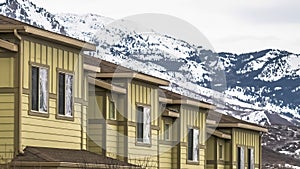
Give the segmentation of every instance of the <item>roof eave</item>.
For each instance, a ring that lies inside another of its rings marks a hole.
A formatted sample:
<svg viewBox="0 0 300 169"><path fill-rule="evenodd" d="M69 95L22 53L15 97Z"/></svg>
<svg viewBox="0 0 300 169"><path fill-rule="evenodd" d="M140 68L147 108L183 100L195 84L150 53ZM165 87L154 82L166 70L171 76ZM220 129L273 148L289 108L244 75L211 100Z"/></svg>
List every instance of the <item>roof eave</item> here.
<svg viewBox="0 0 300 169"><path fill-rule="evenodd" d="M94 51L96 50L96 46L93 44L76 39L63 35L45 30L43 30L39 28L31 27L33 26L19 25L8 24L6 25L0 25L0 32L14 32L14 30L18 30L16 31L21 32L32 34L38 36L55 41L61 42L69 45L74 46L80 49L87 51Z"/></svg>
<svg viewBox="0 0 300 169"><path fill-rule="evenodd" d="M5 49L9 50L13 52L18 52L18 45L15 44L4 40L0 39L0 47L4 48Z"/></svg>
<svg viewBox="0 0 300 169"><path fill-rule="evenodd" d="M38 28L36 28L29 26L24 26L25 30L26 33L30 33L36 35L44 37L48 39L49 39L66 43L77 47L82 48L82 50L96 51L96 46L90 43L79 40L69 37L55 33L48 31L42 30Z"/></svg>
<svg viewBox="0 0 300 169"><path fill-rule="evenodd" d="M252 130L260 132L264 132L267 133L268 131L269 130L263 127L258 126L249 124L237 123L218 123L220 124L212 125L208 125L211 126L215 127L230 128L240 128L245 129Z"/></svg>
<svg viewBox="0 0 300 169"><path fill-rule="evenodd" d="M169 81L147 75L138 73L137 72L119 73L113 72L115 73L100 73L94 74L95 77L100 78L126 78L135 79L143 81L145 81L158 85L163 86L167 86L169 85Z"/></svg>

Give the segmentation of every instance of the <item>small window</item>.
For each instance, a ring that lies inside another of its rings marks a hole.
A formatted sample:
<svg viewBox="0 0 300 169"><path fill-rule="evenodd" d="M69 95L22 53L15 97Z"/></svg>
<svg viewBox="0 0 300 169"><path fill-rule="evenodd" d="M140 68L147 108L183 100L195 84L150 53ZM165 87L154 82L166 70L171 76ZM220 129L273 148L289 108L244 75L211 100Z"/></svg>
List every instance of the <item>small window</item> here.
<svg viewBox="0 0 300 169"><path fill-rule="evenodd" d="M249 148L248 151L248 169L254 169L254 149L253 148Z"/></svg>
<svg viewBox="0 0 300 169"><path fill-rule="evenodd" d="M138 106L137 107L137 142L143 143L150 144L150 132L151 128L150 124L151 120L150 111L150 107Z"/></svg>
<svg viewBox="0 0 300 169"><path fill-rule="evenodd" d="M219 159L223 159L223 145L221 143L219 146Z"/></svg>
<svg viewBox="0 0 300 169"><path fill-rule="evenodd" d="M170 124L166 123L165 122L164 129L164 140L169 141L170 139Z"/></svg>
<svg viewBox="0 0 300 169"><path fill-rule="evenodd" d="M43 113L47 113L48 111L48 70L45 68L32 66L31 73L31 110L36 111Z"/></svg>
<svg viewBox="0 0 300 169"><path fill-rule="evenodd" d="M115 102L114 102L111 100L109 100L109 119L115 120L116 118L116 111Z"/></svg>
<svg viewBox="0 0 300 169"><path fill-rule="evenodd" d="M237 158L238 164L238 169L244 169L244 165L245 167L244 162L244 148L242 147L238 147L238 151L237 154L238 152L237 156L238 160Z"/></svg>
<svg viewBox="0 0 300 169"><path fill-rule="evenodd" d="M63 116L72 117L73 115L73 75L68 74L59 72L59 77L58 101L59 105L58 106L58 114Z"/></svg>
<svg viewBox="0 0 300 169"><path fill-rule="evenodd" d="M199 155L199 130L197 129L192 128L188 129L188 160L196 162L200 161L199 160L198 153Z"/></svg>

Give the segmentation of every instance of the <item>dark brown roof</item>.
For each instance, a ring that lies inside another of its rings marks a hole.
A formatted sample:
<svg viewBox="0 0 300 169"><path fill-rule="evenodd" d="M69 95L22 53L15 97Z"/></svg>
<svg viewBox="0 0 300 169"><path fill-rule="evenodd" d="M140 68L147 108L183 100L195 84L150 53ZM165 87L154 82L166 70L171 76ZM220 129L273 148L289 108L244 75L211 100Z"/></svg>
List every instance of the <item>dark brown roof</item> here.
<svg viewBox="0 0 300 169"><path fill-rule="evenodd" d="M101 68L101 72L104 73L112 73L116 71L121 72L135 72L135 71L122 66L120 66L116 64L103 60L102 59L87 55L84 55L84 63L87 64L99 67Z"/></svg>
<svg viewBox="0 0 300 169"><path fill-rule="evenodd" d="M101 73L133 73L129 75L131 75L135 76L135 72L136 73L139 75L146 76L150 78L151 78L151 80L157 79L159 81L164 84L160 84L157 82L155 83L161 85L166 86L166 84L169 85L169 81L164 79L140 72L127 68L123 66L119 65L103 60L102 59L87 55L84 55L84 63L89 65L96 66L101 68ZM146 81L150 79L139 79L141 80L145 80ZM132 78L131 76L130 78ZM143 78L145 78L144 76Z"/></svg>
<svg viewBox="0 0 300 169"><path fill-rule="evenodd" d="M214 111L210 111L209 113L208 111L207 119L210 120L218 122L220 125L221 126L223 124L243 124L256 127L264 129L267 129L262 126L254 123L252 123L242 120L236 118L231 116L219 113Z"/></svg>
<svg viewBox="0 0 300 169"><path fill-rule="evenodd" d="M213 105L209 103L199 100L195 99L191 97L186 96L173 92L172 91L161 88L160 87L159 93L159 97L160 97L176 100L190 100L201 103L208 105L211 105L213 108Z"/></svg>
<svg viewBox="0 0 300 169"><path fill-rule="evenodd" d="M17 155L13 160L13 162L66 162L75 163L96 164L100 164L117 165L115 164L122 166L133 166L133 165L125 162L100 155L84 150L62 149L57 148L35 147L31 147L29 146L24 149L24 153Z"/></svg>
<svg viewBox="0 0 300 169"><path fill-rule="evenodd" d="M218 122L223 123L243 123L248 124L255 125L259 126L256 124L252 123L241 120L231 116L219 113L214 111L210 111L208 114L208 115L207 119L210 120L221 120Z"/></svg>
<svg viewBox="0 0 300 169"><path fill-rule="evenodd" d="M79 42L80 46L80 47L94 51L96 48L96 46L95 45L88 42L82 41L82 40L67 36L54 32L50 31L31 25L5 16L0 14L0 26L1 30L10 31L10 32L15 29L16 29L21 32L25 33L29 33L42 37L49 39L55 40L57 41L61 41L62 39L59 38L63 38L63 42L67 43L66 41L70 41L69 43L72 43L78 45Z"/></svg>

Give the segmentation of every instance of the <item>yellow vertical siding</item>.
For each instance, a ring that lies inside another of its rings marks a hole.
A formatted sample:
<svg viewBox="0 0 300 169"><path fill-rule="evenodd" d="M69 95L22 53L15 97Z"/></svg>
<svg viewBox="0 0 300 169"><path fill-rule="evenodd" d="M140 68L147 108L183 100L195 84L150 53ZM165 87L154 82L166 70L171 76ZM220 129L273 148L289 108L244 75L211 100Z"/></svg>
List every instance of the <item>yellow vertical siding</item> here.
<svg viewBox="0 0 300 169"><path fill-rule="evenodd" d="M6 163L7 162L13 157L14 149L14 103L15 105L14 101L15 97L14 94L0 94L0 164Z"/></svg>
<svg viewBox="0 0 300 169"><path fill-rule="evenodd" d="M49 44L40 42L35 42L27 40L24 40L23 46L24 52L23 50L24 55L23 64L24 71L23 76L23 88L29 89L30 74L29 69L30 71L30 63L36 63L44 65L49 67L49 92L55 94L57 93L57 68L70 72L74 72L74 97L82 98L82 89L81 89L83 81L82 76L83 76L82 67L82 57L75 52L70 49L64 49L66 48L61 49L57 47L53 44Z"/></svg>
<svg viewBox="0 0 300 169"><path fill-rule="evenodd" d="M249 130L241 129L234 129L233 132L232 137L233 135L232 142L232 151L231 151L233 154L233 162L236 163L237 159L237 147L240 146L244 147L245 155L245 163L247 163L248 148L252 148L254 149L255 161L255 165L259 165L260 153L259 155L260 145L261 147L259 140L259 132ZM237 166L235 165L232 167L236 168Z"/></svg>
<svg viewBox="0 0 300 169"><path fill-rule="evenodd" d="M127 98L128 100L128 121L136 122L136 105L139 104L149 105L151 110L151 125L159 126L158 125L158 91L155 87L145 83L133 81L127 84L128 88L127 92L128 92ZM142 163L146 163L144 158L149 158L147 163L151 162L151 168L158 168L158 160L157 156L158 152L158 137L159 131L157 130L151 129L151 145L147 146L136 145L136 126L128 126L128 154L129 162L136 164Z"/></svg>
<svg viewBox="0 0 300 169"><path fill-rule="evenodd" d="M64 148L81 149L86 149L86 116L87 106L82 105L82 102L77 102L75 98L73 114L75 120L64 120L56 118L57 110L57 81L58 67L63 71L74 72L74 90L82 92L85 90L80 90L77 88L81 86L82 81L78 81L75 77L75 75L82 76L82 61L75 66L75 60L80 60L81 55L75 54L81 52L79 51L52 43L36 39L30 39L29 37L25 37L23 43L23 84L24 89L30 89L30 69L31 63L41 65L49 68L48 71L48 75L49 93L53 95L47 99L49 99L49 117L42 117L29 115L30 107L30 95L27 93L23 93L22 98L22 108L21 117L22 125L21 133L22 137L20 141L23 149L26 146L35 146ZM82 100L81 95L77 94L76 96L74 92L74 97Z"/></svg>
<svg viewBox="0 0 300 169"><path fill-rule="evenodd" d="M203 124L204 119L206 121L205 110L200 109L197 107L186 105L182 105L180 109L180 119L181 127L180 125L181 134L180 141L187 144L188 142L188 136L187 138L188 132L188 128L191 127L198 128L200 133L199 134L199 144L204 145L205 145L205 139L206 135L205 130L205 124ZM199 155L198 153L199 159L199 163L197 164L193 164L187 163L187 146L185 145L181 145L180 150L181 157L180 160L181 168L204 168L205 166L206 153L204 149L199 149Z"/></svg>

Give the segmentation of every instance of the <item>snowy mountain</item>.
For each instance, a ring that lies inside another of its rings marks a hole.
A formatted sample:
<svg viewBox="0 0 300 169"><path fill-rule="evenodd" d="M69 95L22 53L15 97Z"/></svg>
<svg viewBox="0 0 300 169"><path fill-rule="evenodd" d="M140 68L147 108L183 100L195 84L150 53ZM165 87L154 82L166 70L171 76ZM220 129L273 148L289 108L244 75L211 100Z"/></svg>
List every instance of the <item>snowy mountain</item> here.
<svg viewBox="0 0 300 169"><path fill-rule="evenodd" d="M39 7L27 0L8 0L4 1L0 1L0 14L13 18L44 29L97 44L97 51L90 54L135 70L172 81L169 89L189 96L198 98L218 105L218 111L231 115L244 120L265 125L283 125L296 126L300 125L300 109L299 105L300 79L300 55L280 50L266 50L244 54L222 53L216 53L203 47L191 44L171 36L161 34L151 29L147 30L146 33L138 33L125 23L121 21L116 24L113 19L93 14L80 15L72 14L54 14L43 8ZM293 156L298 158L297 153L298 149L290 150ZM266 145L272 148L272 144L266 141ZM275 130L271 130L271 134L274 134ZM289 146L289 140L285 143ZM282 147L282 153L286 150Z"/></svg>
<svg viewBox="0 0 300 169"><path fill-rule="evenodd" d="M261 124L275 124L296 125L300 124L300 116L298 102L300 74L299 66L300 60L299 55L279 50L267 50L240 55L229 53L216 53L208 49L188 43L179 39L165 35L163 35L151 30L144 34L137 33L124 23L112 24L113 19L93 14L80 15L72 14L53 14L43 8L38 7L28 0L8 0L4 3L0 3L0 13L5 15L41 28L97 44L97 52L91 54L106 60L149 74L163 78L171 81L171 90L184 94L188 94L206 101L219 105L219 110L226 114L230 114L241 119Z"/></svg>
<svg viewBox="0 0 300 169"><path fill-rule="evenodd" d="M219 54L224 66L226 73L227 84L228 88L226 93L240 100L257 106L263 108L265 114L270 124L279 124L290 125L295 124L299 125L300 116L299 111L299 97L298 99L299 91L300 73L299 69L300 59L300 55L290 53L286 51L274 50L269 49L262 51L239 55L227 53L221 53Z"/></svg>

